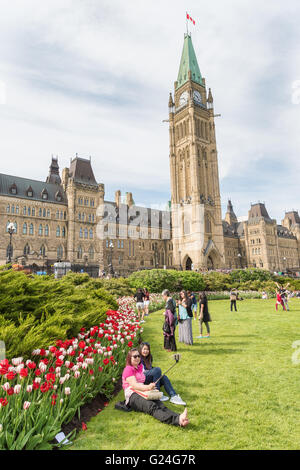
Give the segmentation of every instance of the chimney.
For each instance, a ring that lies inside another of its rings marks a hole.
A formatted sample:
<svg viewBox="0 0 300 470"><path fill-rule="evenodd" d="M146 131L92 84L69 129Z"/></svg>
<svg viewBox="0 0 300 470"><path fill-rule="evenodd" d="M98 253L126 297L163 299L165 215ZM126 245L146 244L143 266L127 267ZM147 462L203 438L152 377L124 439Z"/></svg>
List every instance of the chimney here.
<svg viewBox="0 0 300 470"><path fill-rule="evenodd" d="M121 191L119 190L118 189L115 193L115 203L117 207L120 207L121 201Z"/></svg>
<svg viewBox="0 0 300 470"><path fill-rule="evenodd" d="M126 204L130 207L134 204L133 197L132 198L132 193L130 192L126 192Z"/></svg>

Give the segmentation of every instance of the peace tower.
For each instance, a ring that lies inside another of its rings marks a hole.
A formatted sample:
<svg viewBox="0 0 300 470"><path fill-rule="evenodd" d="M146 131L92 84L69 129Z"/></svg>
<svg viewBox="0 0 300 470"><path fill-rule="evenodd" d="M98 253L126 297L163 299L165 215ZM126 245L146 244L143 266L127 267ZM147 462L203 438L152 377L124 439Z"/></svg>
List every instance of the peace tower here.
<svg viewBox="0 0 300 470"><path fill-rule="evenodd" d="M173 238L173 254L175 267L181 269L219 268L225 266L224 251L224 243L220 196L218 166L215 131L213 100L211 89L207 93L205 81L200 72L192 42L191 35L185 33L182 55L177 80L174 85L174 101L171 92L169 99L170 170Z"/></svg>

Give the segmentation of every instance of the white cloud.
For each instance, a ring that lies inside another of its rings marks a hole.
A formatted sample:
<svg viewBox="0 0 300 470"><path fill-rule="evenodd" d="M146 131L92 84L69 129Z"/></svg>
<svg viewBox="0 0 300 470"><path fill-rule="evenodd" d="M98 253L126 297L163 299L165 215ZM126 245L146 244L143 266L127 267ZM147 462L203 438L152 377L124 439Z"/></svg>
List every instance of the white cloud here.
<svg viewBox="0 0 300 470"><path fill-rule="evenodd" d="M300 34L296 23L300 8L296 0L284 3L278 0L266 2L238 0L204 2L172 0L162 2L141 0L124 1L120 0L44 0L16 0L12 2L3 0L0 21L0 81L6 84L6 104L0 107L1 157L1 172L39 179L46 177L51 154L58 154L61 168L69 164L69 158L77 153L85 158L91 155L96 178L110 189L122 187L166 193L166 201L169 197L168 127L161 121L167 117L167 99L177 77L185 29L185 10L189 11L196 22L196 27L190 26L194 46L201 71L214 95L215 111L222 114L222 118L215 118L221 182L233 176L248 181L233 201L237 214L250 206L255 186L255 164L261 173L262 162L278 164L280 157L284 179L292 182L279 197L270 183L271 174L266 173L265 194L257 193L266 203L271 216L280 218L284 209L298 204L299 188L293 184L299 165L300 136L298 129L300 105L292 104L292 83L300 78L300 66L297 47ZM227 194L222 194L222 204L226 205Z"/></svg>

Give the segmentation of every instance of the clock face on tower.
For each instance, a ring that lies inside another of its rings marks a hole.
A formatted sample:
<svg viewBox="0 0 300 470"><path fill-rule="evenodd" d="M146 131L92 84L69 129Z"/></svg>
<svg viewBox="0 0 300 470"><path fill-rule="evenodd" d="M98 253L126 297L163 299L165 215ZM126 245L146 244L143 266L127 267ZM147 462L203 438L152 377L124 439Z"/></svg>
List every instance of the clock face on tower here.
<svg viewBox="0 0 300 470"><path fill-rule="evenodd" d="M183 106L183 105L187 104L188 100L188 92L186 91L182 93L179 99L179 106Z"/></svg>
<svg viewBox="0 0 300 470"><path fill-rule="evenodd" d="M195 90L193 93L193 96L195 103L201 104L202 102L202 98L200 92Z"/></svg>

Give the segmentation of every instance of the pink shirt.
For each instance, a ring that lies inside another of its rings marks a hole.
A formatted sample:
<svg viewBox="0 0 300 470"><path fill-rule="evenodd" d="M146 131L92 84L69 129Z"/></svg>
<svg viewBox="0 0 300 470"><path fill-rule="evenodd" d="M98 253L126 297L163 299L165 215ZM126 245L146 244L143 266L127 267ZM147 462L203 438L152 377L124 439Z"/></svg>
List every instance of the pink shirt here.
<svg viewBox="0 0 300 470"><path fill-rule="evenodd" d="M134 376L137 382L140 383L144 383L145 381L145 376L143 373L143 367L141 363L137 368L136 368L132 366L126 366L123 371L122 376L122 386L124 390L126 402L126 405L128 402L130 397L134 392L131 390L130 385L126 380L129 376L130 377Z"/></svg>

